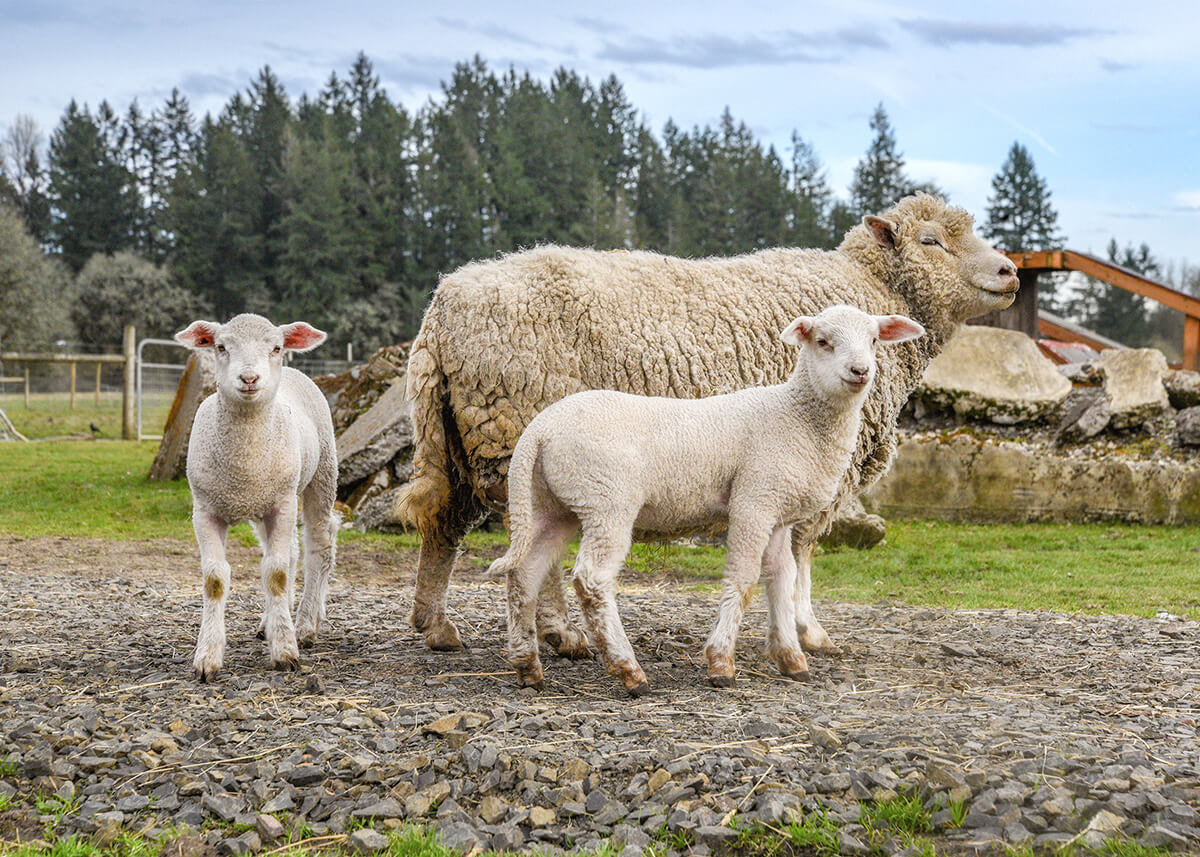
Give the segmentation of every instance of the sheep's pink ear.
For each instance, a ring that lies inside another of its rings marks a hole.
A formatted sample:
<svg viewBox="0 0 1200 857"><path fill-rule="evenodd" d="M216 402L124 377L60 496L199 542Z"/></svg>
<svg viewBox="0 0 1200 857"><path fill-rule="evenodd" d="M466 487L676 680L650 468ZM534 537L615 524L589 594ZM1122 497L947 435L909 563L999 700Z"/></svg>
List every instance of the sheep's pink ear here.
<svg viewBox="0 0 1200 857"><path fill-rule="evenodd" d="M898 227L896 223L878 216L869 215L864 217L862 222L872 234L877 244L894 250L897 245L897 235Z"/></svg>
<svg viewBox="0 0 1200 857"><path fill-rule="evenodd" d="M814 321L814 317L802 316L793 320L781 333L780 338L784 343L795 346L800 346L811 334Z"/></svg>
<svg viewBox="0 0 1200 857"><path fill-rule="evenodd" d="M326 333L316 329L304 322L295 322L281 326L284 339L284 347L292 351L303 352L315 348L325 341L327 337Z"/></svg>
<svg viewBox="0 0 1200 857"><path fill-rule="evenodd" d="M904 316L898 315L875 316L879 326L879 340L885 342L902 342L917 338L925 334L925 328L917 322Z"/></svg>
<svg viewBox="0 0 1200 857"><path fill-rule="evenodd" d="M192 349L210 348L214 346L215 338L219 325L211 321L196 320L185 329L174 334L175 340Z"/></svg>

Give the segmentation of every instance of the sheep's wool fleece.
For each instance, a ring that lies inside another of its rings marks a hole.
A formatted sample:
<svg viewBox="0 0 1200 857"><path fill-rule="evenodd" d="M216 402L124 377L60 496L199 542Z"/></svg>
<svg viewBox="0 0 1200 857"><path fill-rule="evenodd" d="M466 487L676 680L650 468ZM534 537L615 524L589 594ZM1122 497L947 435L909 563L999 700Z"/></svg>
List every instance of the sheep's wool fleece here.
<svg viewBox="0 0 1200 857"><path fill-rule="evenodd" d="M885 474L895 448L895 420L927 365L962 320L954 314L962 284L951 265L930 265L928 255L906 253L905 242L917 242L915 229L905 230L905 222L938 220L951 240L971 233L971 215L924 194L906 199L887 215L900 223L898 252L879 246L864 225L852 228L837 251L774 249L736 257L687 260L649 252L599 251L549 246L465 266L442 279L413 346L407 381L417 431L416 474L406 502L408 518L420 522L424 494L448 492L449 454L479 499L494 506L501 500L509 457L523 429L545 406L585 388L692 399L786 380L795 362L795 352L779 340L779 332L797 315L815 315L831 304L846 303L873 314L904 314L924 324L928 336L880 351L878 377L866 403L857 448L838 499L853 497ZM832 520L833 510L818 524L823 528ZM444 435L449 427L462 442Z"/></svg>

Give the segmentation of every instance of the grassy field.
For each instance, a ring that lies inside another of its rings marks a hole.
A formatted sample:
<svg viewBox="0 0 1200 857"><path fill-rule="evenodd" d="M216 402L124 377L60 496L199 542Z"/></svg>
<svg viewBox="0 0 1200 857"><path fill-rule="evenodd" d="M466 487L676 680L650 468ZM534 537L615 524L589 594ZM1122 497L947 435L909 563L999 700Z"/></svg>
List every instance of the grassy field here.
<svg viewBox="0 0 1200 857"><path fill-rule="evenodd" d="M26 409L23 394L10 392L16 387L10 384L7 393L0 396L0 405L17 430L30 439L60 437L77 434L88 435L103 439L120 439L122 432L122 395L118 392L101 392L98 405L93 391L77 392L74 411L70 407L69 393L36 393L31 396L30 406ZM146 395L143 400L143 431L147 434L160 434L174 394L156 393ZM93 433L92 426L100 431Z"/></svg>
<svg viewBox="0 0 1200 857"><path fill-rule="evenodd" d="M1200 615L1200 533L1195 528L1127 525L979 525L889 521L887 543L869 551L844 550L819 554L814 563L815 590L820 598L872 603L883 601L961 608L1010 607L1152 615L1160 609L1183 615ZM22 537L56 536L137 539L160 537L191 539L190 496L185 482L151 483L145 478L156 447L152 442L0 443L0 533ZM693 578L698 586L714 587L720 579L723 550L677 545L636 545L625 581L665 574ZM403 549L417 546L416 535L392 536L343 532L343 540L380 540ZM468 547L485 548L504 541L503 534L476 532L468 538Z"/></svg>

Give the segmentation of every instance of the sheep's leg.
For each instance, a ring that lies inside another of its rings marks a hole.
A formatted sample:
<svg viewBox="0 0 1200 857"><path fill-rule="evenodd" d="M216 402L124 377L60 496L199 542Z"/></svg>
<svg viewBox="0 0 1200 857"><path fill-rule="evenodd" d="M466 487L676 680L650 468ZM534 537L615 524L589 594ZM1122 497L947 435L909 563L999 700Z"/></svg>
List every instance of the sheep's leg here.
<svg viewBox="0 0 1200 857"><path fill-rule="evenodd" d="M274 511L264 519L262 529L263 535L261 572L265 601L264 617L269 659L274 668L294 670L299 667L299 653L290 609L289 588L289 576L293 576L292 551L296 537L297 499L289 494Z"/></svg>
<svg viewBox="0 0 1200 857"><path fill-rule="evenodd" d="M231 578L231 570L225 556L225 541L228 527L226 523L198 507L193 508L194 530L199 548L203 583L203 606L199 634L193 662L196 676L202 682L213 679L222 666L226 642L225 619L225 605Z"/></svg>
<svg viewBox="0 0 1200 857"><path fill-rule="evenodd" d="M489 569L489 575L506 576L508 583L508 659L515 669L519 685L541 688L544 679L538 648L539 593L544 590L546 578L558 576L549 572L556 566L568 540L574 531L573 524L541 517L533 522L534 531L527 542L513 534L513 547ZM522 542L529 545L523 556L519 554Z"/></svg>
<svg viewBox="0 0 1200 857"><path fill-rule="evenodd" d="M456 627L445 615L449 580L459 552L458 547L464 537L482 517L484 510L466 485L458 485L452 492L449 505L438 512L428 530L423 529L418 561L416 588L411 621L415 629L423 634L426 645L432 650L447 651L464 648Z"/></svg>
<svg viewBox="0 0 1200 857"><path fill-rule="evenodd" d="M561 557L561 550L549 567L542 581L537 608L537 625L539 638L553 648L559 656L575 660L591 658L593 653L588 645L586 634L580 627L570 620L568 608L564 593L562 570L557 560Z"/></svg>
<svg viewBox="0 0 1200 857"><path fill-rule="evenodd" d="M617 677L631 696L640 696L649 692L650 688L645 675L637 661L619 616L615 596L615 580L631 543L632 525L631 521L612 523L605 521L597 525L585 524L574 572L574 583L586 624L597 650L602 653L609 674Z"/></svg>
<svg viewBox="0 0 1200 857"><path fill-rule="evenodd" d="M765 553L773 528L755 519L747 521L731 515L726 547L726 567L718 620L708 640L704 650L708 663L708 678L715 687L732 687L735 683L734 654L739 627L762 568Z"/></svg>
<svg viewBox="0 0 1200 857"><path fill-rule="evenodd" d="M815 617L811 601L811 563L816 541L802 541L793 537L793 552L797 567L796 582L795 620L801 644L806 651L828 654L836 654L840 651Z"/></svg>
<svg viewBox="0 0 1200 857"><path fill-rule="evenodd" d="M767 588L768 616L768 656L775 660L783 675L798 680L806 680L809 676L807 662L798 640L794 606L797 569L791 546L791 528L779 527L772 534L764 555L763 565Z"/></svg>
<svg viewBox="0 0 1200 857"><path fill-rule="evenodd" d="M311 484L301 496L304 534L304 577L302 598L296 614L296 632L298 644L302 647L309 647L315 642L319 628L326 617L326 605L330 580L334 569L336 556L337 516L332 512L333 490L326 492L328 496L321 496ZM289 604L293 594L289 591Z"/></svg>

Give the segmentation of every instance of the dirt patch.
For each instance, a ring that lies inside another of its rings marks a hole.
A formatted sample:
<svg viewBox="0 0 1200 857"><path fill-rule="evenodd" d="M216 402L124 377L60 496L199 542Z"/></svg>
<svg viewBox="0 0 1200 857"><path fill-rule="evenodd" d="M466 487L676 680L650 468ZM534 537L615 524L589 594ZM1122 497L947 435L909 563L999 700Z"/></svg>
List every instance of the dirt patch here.
<svg viewBox="0 0 1200 857"><path fill-rule="evenodd" d="M0 784L17 795L0 834L12 838L53 823L58 831L102 834L116 825L157 833L168 825L219 823L204 835L218 846L261 811L278 811L294 829L336 835L368 816L381 826L419 817L433 823L458 850L592 847L607 838L635 853L657 835L673 850L719 851L728 847L726 817L779 826L793 814L825 807L853 840L898 853L907 835L860 823L861 805L911 792L920 795L932 816L932 836L952 852L1001 841L1050 844L1120 832L1175 847L1197 847L1200 770L1196 736L1200 705L1200 623L1177 620L1008 610L958 611L818 602L818 614L844 650L837 656L812 655L810 682L787 681L764 655L765 612L758 598L746 617L738 651L736 688L709 688L701 648L716 616L716 595L677 581L625 573L620 599L623 620L654 693L631 701L596 661L562 661L543 653L546 691L519 690L503 657L504 592L484 576L487 557L463 557L450 590L451 615L471 649L447 655L428 652L408 622L416 551L373 543L343 543L325 625L298 673L272 673L256 631L262 606L257 550L232 541L226 669L212 685L197 684L190 667L202 600L195 545L177 540L130 541L0 538L0 751L11 763ZM39 817L32 795L64 794L62 818Z"/></svg>

